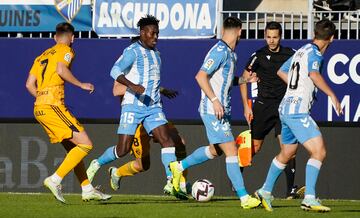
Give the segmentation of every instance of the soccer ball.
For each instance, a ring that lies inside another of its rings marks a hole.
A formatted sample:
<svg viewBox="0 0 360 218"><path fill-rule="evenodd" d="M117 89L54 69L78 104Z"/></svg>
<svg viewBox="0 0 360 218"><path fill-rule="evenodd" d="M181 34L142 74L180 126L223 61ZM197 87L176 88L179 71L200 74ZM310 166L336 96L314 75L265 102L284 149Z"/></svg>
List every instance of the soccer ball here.
<svg viewBox="0 0 360 218"><path fill-rule="evenodd" d="M201 202L205 202L210 200L214 194L214 185L208 180L204 179L200 179L195 182L192 187L192 195L194 199Z"/></svg>

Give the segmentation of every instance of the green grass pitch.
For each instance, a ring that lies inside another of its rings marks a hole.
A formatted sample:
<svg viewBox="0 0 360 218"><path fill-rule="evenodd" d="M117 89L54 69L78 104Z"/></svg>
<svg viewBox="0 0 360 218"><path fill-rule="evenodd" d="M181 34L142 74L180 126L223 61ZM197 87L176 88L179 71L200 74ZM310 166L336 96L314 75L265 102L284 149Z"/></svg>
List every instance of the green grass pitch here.
<svg viewBox="0 0 360 218"><path fill-rule="evenodd" d="M53 217L66 218L95 217L110 218L123 217L127 218L138 217L183 217L187 218L192 217L226 217L258 217L284 217L288 218L293 217L360 217L360 201L356 200L324 200L322 204L331 207L332 211L326 214L302 211L299 207L301 200L287 200L275 199L273 203L274 212L266 212L263 208L259 208L251 210L245 210L240 208L240 202L236 198L222 197L214 197L210 202L204 203L199 203L194 200L180 201L168 196L136 195L113 195L112 199L106 202L90 202L86 203L81 201L81 196L74 194L65 195L68 204L58 203L51 194L0 193L0 217L6 218L21 217L51 218Z"/></svg>

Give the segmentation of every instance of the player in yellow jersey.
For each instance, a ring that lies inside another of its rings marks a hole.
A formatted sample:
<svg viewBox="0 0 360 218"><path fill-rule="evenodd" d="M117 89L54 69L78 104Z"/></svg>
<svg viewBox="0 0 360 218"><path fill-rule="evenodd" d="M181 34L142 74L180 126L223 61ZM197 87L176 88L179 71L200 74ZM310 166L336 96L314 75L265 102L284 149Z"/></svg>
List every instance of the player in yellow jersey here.
<svg viewBox="0 0 360 218"><path fill-rule="evenodd" d="M131 149L132 153L136 159L131 161L130 161L123 165L118 168L114 167L110 167L109 170L112 178L111 181L111 187L115 190L119 189L119 184L121 177L132 176L138 173L147 171L150 167L150 142L152 138L151 135L150 137L141 123L137 128L135 133L134 138ZM175 151L176 157L180 160L186 156L186 152L185 143L183 139L179 134L175 126L169 123L169 133L171 137L175 144ZM87 171L88 178L92 181L96 173L102 165L107 164L107 162L104 162L100 156L98 159L94 159L91 163ZM119 96L121 101L127 87L114 80L113 93L114 96ZM164 188L164 194L174 195L171 180L171 175L167 175L168 181ZM185 177L182 177L180 185L183 195L175 197L182 199L186 199L186 194L187 190ZM169 98L173 98L177 96L177 92L167 89L161 87L161 94Z"/></svg>
<svg viewBox="0 0 360 218"><path fill-rule="evenodd" d="M68 82L78 87L91 93L94 91L94 86L90 83L82 83L69 71L75 54L71 46L74 40L74 27L68 23L59 23L56 27L56 33L55 38L56 44L52 47L48 49L35 59L34 63L31 69L26 83L26 87L32 96L36 98L34 105L34 114L36 119L42 126L48 135L51 143L62 143L67 152L65 159L58 168L55 173L45 179L44 184L52 192L56 199L63 203L65 203L61 190L61 180L73 169L82 187L82 198L84 201L95 200L108 200L112 196L101 193L93 187L87 177L84 164L82 160L89 152L93 147L92 143L83 127L69 111L64 104L64 83Z"/></svg>

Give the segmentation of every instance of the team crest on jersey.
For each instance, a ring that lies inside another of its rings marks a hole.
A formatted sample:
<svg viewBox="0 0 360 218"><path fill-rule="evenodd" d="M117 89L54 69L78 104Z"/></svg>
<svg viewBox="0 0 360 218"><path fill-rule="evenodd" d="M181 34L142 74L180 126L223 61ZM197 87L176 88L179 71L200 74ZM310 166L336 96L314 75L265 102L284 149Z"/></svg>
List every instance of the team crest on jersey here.
<svg viewBox="0 0 360 218"><path fill-rule="evenodd" d="M82 5L82 0L54 0L54 3L57 10L65 19L67 22L71 23L71 22L75 17L79 11Z"/></svg>

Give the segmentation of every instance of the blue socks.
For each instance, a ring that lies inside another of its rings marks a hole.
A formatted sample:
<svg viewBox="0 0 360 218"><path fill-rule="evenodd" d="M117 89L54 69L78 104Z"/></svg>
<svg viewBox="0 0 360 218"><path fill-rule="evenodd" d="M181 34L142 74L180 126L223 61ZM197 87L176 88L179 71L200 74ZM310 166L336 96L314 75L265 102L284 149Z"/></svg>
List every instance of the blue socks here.
<svg viewBox="0 0 360 218"><path fill-rule="evenodd" d="M266 180L262 188L262 190L266 191L271 193L273 189L275 183L277 179L283 170L284 170L286 166L287 165L280 162L275 158L274 158L269 169Z"/></svg>
<svg viewBox="0 0 360 218"><path fill-rule="evenodd" d="M210 153L209 146L202 146L195 150L195 151L180 162L183 169L184 170L194 165L196 165L204 162L210 159L212 159L215 157Z"/></svg>
<svg viewBox="0 0 360 218"><path fill-rule="evenodd" d="M305 198L315 198L316 195L315 190L317 180L320 168L321 168L322 162L318 160L310 158L307 163L306 166L306 175L305 188L306 186L305 193Z"/></svg>
<svg viewBox="0 0 360 218"><path fill-rule="evenodd" d="M248 195L248 194L245 188L243 179L242 174L241 174L237 156L229 156L227 157L226 158L226 166L227 174L236 192L238 197L240 198L245 196Z"/></svg>
<svg viewBox="0 0 360 218"><path fill-rule="evenodd" d="M105 151L97 160L100 165L101 166L111 162L117 159L116 154L115 147L117 146L112 146L108 148Z"/></svg>
<svg viewBox="0 0 360 218"><path fill-rule="evenodd" d="M165 169L167 178L169 178L173 175L172 174L169 168L169 164L174 161L176 161L175 151L175 147L166 147L161 149L161 159Z"/></svg>

